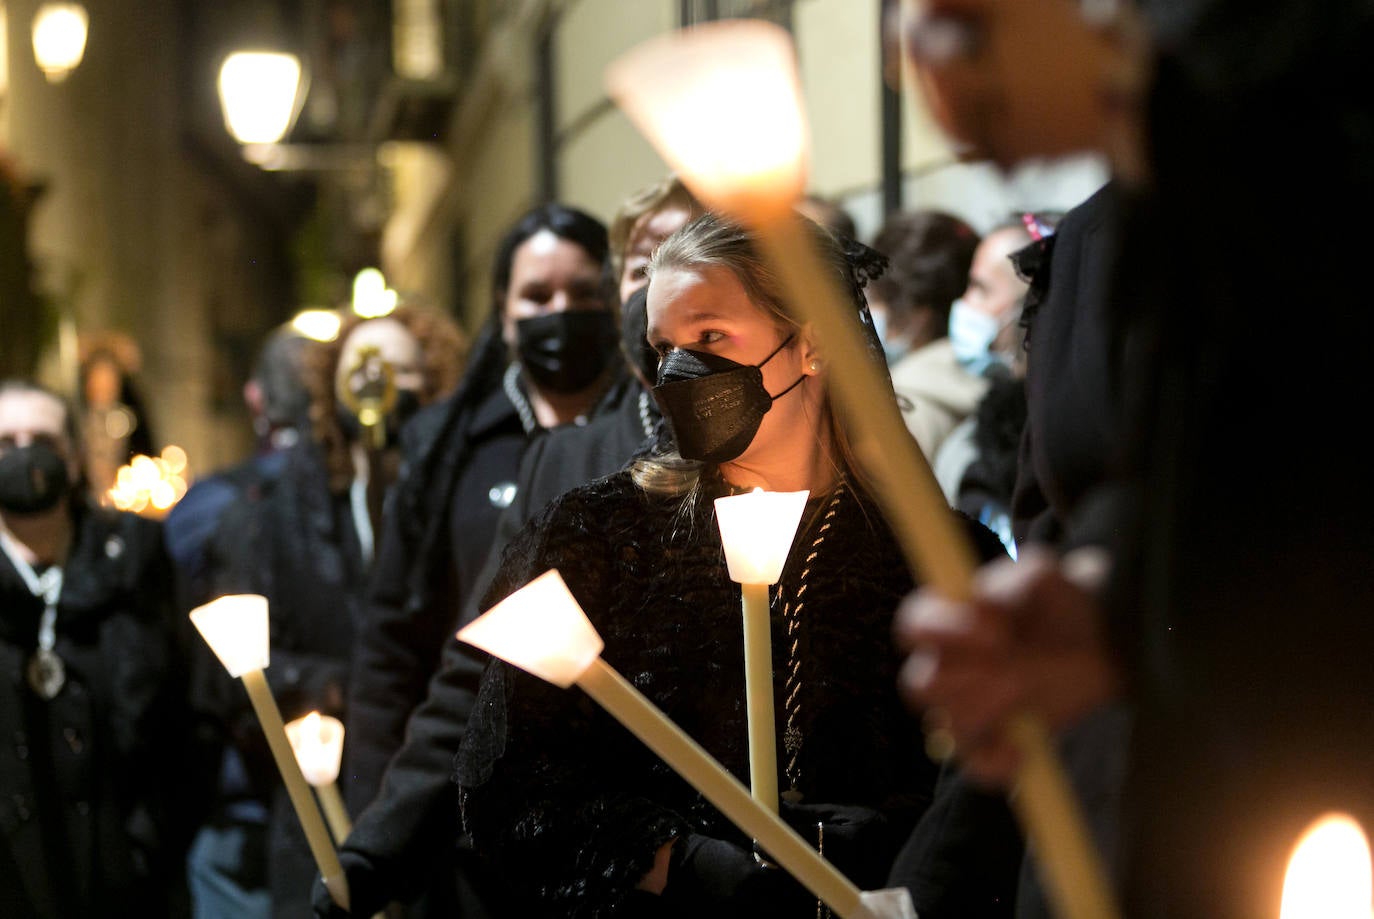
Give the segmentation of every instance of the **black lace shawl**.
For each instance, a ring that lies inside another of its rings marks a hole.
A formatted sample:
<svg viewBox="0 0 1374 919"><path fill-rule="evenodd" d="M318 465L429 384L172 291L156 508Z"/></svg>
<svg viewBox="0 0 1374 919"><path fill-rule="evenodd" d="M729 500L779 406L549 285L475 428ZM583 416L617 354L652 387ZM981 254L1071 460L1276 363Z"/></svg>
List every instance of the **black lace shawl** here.
<svg viewBox="0 0 1374 919"><path fill-rule="evenodd" d="M601 915L611 910L652 864L654 849L670 838L693 832L749 845L723 817L578 689L561 690L499 661L488 667L457 763L467 831L528 909L556 915ZM549 568L558 569L607 644L602 656L747 785L748 767L739 590L727 577L710 495L722 493L719 480L685 509L681 499L651 497L622 472L574 490L554 503L510 544L484 609ZM930 798L935 769L924 755L918 727L894 693L898 659L891 642L890 617L913 581L877 508L845 487L819 546L815 546L831 498L812 499L780 584L772 592L776 718L781 736L788 708L783 692L792 640L800 669L798 787L806 802L858 805L885 811L906 833ZM803 569L809 569L794 632L789 637L783 607L797 604ZM779 741L778 763L783 772L788 752ZM896 848L877 869L880 878Z"/></svg>

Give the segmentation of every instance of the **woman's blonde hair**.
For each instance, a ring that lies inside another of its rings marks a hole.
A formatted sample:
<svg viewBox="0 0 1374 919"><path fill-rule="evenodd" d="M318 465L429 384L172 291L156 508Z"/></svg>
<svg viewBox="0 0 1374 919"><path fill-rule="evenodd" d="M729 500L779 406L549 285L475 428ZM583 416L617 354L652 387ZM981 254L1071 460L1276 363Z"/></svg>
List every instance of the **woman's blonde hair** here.
<svg viewBox="0 0 1374 919"><path fill-rule="evenodd" d="M614 279L617 286L624 269L626 251L635 227L644 216L677 207L692 215L700 214L704 209L692 193L675 174L670 173L660 181L633 193L623 201L613 218L609 228L610 261Z"/></svg>
<svg viewBox="0 0 1374 919"><path fill-rule="evenodd" d="M751 302L771 316L784 334L801 332L801 323L791 312L782 294L780 279L756 246L749 231L730 220L708 213L694 220L665 240L656 251L649 265L650 284L657 273L669 269L696 269L726 268L737 278ZM636 461L631 468L632 479L648 493L669 496L685 496L697 491L704 463L682 458L674 449ZM869 350L882 358L859 281L841 242L828 230L810 220L805 220L816 251L822 255L825 268L834 274L842 290L849 292L873 341ZM828 390L821 403L829 450L843 476L863 479L853 448L843 427L836 424ZM843 372L843 368L831 368L829 372Z"/></svg>

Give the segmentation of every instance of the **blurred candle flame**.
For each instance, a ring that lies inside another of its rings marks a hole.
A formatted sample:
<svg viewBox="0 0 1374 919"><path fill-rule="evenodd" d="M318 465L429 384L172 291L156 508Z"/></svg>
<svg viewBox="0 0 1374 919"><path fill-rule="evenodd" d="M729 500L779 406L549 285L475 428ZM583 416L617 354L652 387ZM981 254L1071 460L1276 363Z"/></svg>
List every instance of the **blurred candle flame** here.
<svg viewBox="0 0 1374 919"><path fill-rule="evenodd" d="M103 494L102 503L118 509L156 518L164 516L187 492L189 485L188 461L186 452L178 446L169 445L156 457L137 455L116 471L114 484Z"/></svg>
<svg viewBox="0 0 1374 919"><path fill-rule="evenodd" d="M1360 825L1347 814L1332 813L1315 820L1295 845L1284 879L1280 919L1369 919L1374 913L1372 908L1371 855L1368 840Z"/></svg>

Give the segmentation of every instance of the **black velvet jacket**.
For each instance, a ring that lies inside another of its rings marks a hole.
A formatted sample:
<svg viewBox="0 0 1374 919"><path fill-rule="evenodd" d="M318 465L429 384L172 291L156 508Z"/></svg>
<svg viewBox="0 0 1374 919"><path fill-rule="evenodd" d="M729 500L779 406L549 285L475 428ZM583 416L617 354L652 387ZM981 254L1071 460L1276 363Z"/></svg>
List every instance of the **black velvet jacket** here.
<svg viewBox="0 0 1374 919"><path fill-rule="evenodd" d="M171 616L171 575L158 524L131 514L81 507L74 513L74 534L58 607L55 650L65 663L66 683L54 698L44 702L30 689L24 670L35 648L43 603L32 595L9 560L0 554L0 811L0 913L7 917L118 915L166 916L178 893L190 812L186 715L178 639Z"/></svg>
<svg viewBox="0 0 1374 919"><path fill-rule="evenodd" d="M476 846L505 881L517 915L611 915L625 909L660 844L678 837L668 888L658 910L751 912L765 905L770 916L814 911L816 902L785 882L758 881L757 875L782 873L755 867L742 834L580 690L564 691L498 661L488 667L457 762L465 822ZM879 887L899 844L929 800L936 771L923 752L919 728L895 695L898 656L890 636L892 613L913 582L894 540L874 504L844 485L837 496L811 500L780 584L771 589L779 786L801 794L801 806L784 810L814 840L817 821L847 828L827 830L828 856L863 887ZM739 586L728 579L710 498L724 491L720 482L690 502L648 496L623 472L567 493L512 541L485 607L552 567L559 570L607 644L602 656L743 782L749 782ZM980 547L993 551L991 534L979 528Z"/></svg>

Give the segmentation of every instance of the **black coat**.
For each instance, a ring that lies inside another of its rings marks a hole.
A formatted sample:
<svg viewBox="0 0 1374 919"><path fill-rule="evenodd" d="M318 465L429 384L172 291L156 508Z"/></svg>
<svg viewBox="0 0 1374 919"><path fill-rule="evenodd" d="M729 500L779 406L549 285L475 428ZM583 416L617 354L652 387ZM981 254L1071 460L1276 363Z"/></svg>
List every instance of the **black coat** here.
<svg viewBox="0 0 1374 919"><path fill-rule="evenodd" d="M1112 618L1138 714L1126 798L1126 885L1129 915L1222 919L1274 914L1291 845L1309 821L1330 808L1352 812L1368 831L1374 824L1374 668L1374 529L1374 484L1366 451L1356 441L1374 397L1374 380L1365 361L1350 356L1374 335L1374 312L1367 308L1368 230L1362 205L1374 197L1374 99L1342 89L1374 80L1374 9L1364 0L1242 2L1183 3L1203 14L1161 31L1151 108L1153 194L1134 208L1125 231L1119 294L1152 343L1133 367L1131 479L1136 514L1124 518ZM1360 202L1310 224L1310 201ZM1263 127L1268 119L1286 126L1277 136Z"/></svg>
<svg viewBox="0 0 1374 919"><path fill-rule="evenodd" d="M1111 297L1119 234L1119 192L1110 182L1064 215L1049 243L1032 282L1026 305L1028 365L1025 383L1027 411L1012 502L1013 526L1018 540L1052 545L1100 540L1103 536L1090 520L1080 520L1085 500L1120 470L1122 378L1120 363L1123 320Z"/></svg>
<svg viewBox="0 0 1374 919"><path fill-rule="evenodd" d="M520 459L531 440L510 400L498 386L467 407L448 401L423 409L402 433L403 469L394 500L389 503L381 533L353 670L345 768L350 780L348 803L356 815L376 796L389 760L403 744L407 718L424 697L427 685L439 663L439 650L458 622L466 598L474 591L493 540L499 516L512 497ZM407 499L412 495L424 496L419 506Z"/></svg>
<svg viewBox="0 0 1374 919"><path fill-rule="evenodd" d="M430 909L443 910L449 893L431 881L447 872L443 858L466 863L468 853L460 832L450 772L483 661L451 638L462 621L476 614L482 591L496 570L500 546L532 516L562 491L622 467L644 439L639 386L628 376L613 386L586 426L563 426L530 439L520 424L514 407L499 389L490 394L471 418L469 456L464 460L463 419L454 417L455 406L423 412L407 430L412 472L427 470L434 507L444 507L442 495L451 492L452 515L424 525L389 518L374 575L370 620L359 646L353 686L346 766L355 791L349 802L357 819L343 856L369 868L350 878L365 891L375 889L382 900L408 898L430 881ZM448 547L458 532L467 546L492 547L492 556L480 575L458 565ZM458 871L458 898L471 915L481 906L468 872ZM510 505L501 507L490 499L493 489ZM381 786L379 793L368 794L369 780ZM439 703L426 702L428 693L439 693ZM399 500L391 507L396 516L404 511ZM447 484L456 472L460 485Z"/></svg>
<svg viewBox="0 0 1374 919"><path fill-rule="evenodd" d="M74 515L75 533L58 607L55 650L65 663L67 683L53 700L43 701L31 691L23 672L35 648L42 601L32 595L8 559L0 556L0 789L0 902L7 917L58 917L97 915L169 915L181 882L191 803L176 796L188 783L183 745L188 733L178 643L187 637L172 620L172 576L157 523L124 513L85 508Z"/></svg>
<svg viewBox="0 0 1374 919"><path fill-rule="evenodd" d="M598 414L585 425L563 425L532 441L522 458L513 501L499 517L492 548L478 582L485 587L491 584L500 568L503 548L553 500L574 488L623 469L636 456L652 450L659 441L669 435L653 396L628 377L625 386L618 389ZM479 615L484 589L469 595L461 620L464 624Z"/></svg>

